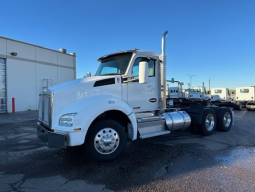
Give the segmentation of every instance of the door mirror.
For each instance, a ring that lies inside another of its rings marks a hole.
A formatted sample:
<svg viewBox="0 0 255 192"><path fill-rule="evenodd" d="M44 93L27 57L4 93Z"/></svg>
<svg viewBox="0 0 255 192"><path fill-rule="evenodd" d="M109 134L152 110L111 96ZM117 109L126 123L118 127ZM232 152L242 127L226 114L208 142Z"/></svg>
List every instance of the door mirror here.
<svg viewBox="0 0 255 192"><path fill-rule="evenodd" d="M91 77L91 72L87 72L86 75L86 77Z"/></svg>
<svg viewBox="0 0 255 192"><path fill-rule="evenodd" d="M141 61L139 64L139 83L144 84L148 83L148 62L145 61Z"/></svg>

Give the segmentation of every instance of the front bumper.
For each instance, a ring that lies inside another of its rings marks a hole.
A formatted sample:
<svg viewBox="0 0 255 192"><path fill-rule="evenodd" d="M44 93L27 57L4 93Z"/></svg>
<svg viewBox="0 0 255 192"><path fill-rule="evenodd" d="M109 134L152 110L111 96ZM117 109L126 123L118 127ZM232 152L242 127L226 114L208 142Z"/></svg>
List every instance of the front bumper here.
<svg viewBox="0 0 255 192"><path fill-rule="evenodd" d="M62 134L56 133L53 132L48 130L44 127L38 122L37 125L37 135L39 139L45 143L50 148L62 148L66 147L66 136Z"/></svg>

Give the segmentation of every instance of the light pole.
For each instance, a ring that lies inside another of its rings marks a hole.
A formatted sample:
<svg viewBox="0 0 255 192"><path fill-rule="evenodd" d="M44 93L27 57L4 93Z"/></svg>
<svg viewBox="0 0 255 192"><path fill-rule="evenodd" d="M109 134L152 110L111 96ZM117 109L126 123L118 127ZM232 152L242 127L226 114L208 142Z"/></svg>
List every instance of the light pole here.
<svg viewBox="0 0 255 192"><path fill-rule="evenodd" d="M190 81L189 88L191 88L191 79L193 76L197 76L196 75L192 75L186 74L190 77Z"/></svg>

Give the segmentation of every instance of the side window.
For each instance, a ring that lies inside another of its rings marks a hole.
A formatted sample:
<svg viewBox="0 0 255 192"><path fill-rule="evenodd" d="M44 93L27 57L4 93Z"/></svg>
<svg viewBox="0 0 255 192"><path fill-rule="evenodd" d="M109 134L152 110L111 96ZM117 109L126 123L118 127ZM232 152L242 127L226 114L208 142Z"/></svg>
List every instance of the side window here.
<svg viewBox="0 0 255 192"><path fill-rule="evenodd" d="M136 75L138 76L134 78L137 79L138 79L139 71L139 63L145 59L147 60L147 58L137 58L134 63L132 70L132 75ZM148 63L148 73L149 77L154 77L155 75L155 60L150 60Z"/></svg>

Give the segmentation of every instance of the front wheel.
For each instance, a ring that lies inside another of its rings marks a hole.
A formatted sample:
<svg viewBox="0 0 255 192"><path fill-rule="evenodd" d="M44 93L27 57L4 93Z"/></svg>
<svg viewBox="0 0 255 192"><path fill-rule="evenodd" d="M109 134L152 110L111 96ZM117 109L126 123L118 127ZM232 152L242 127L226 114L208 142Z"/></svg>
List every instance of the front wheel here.
<svg viewBox="0 0 255 192"><path fill-rule="evenodd" d="M91 127L86 138L85 145L87 152L90 156L96 160L101 161L107 161L112 160L119 156L124 150L126 145L127 139L127 135L122 125L119 123L113 120L102 120Z"/></svg>

